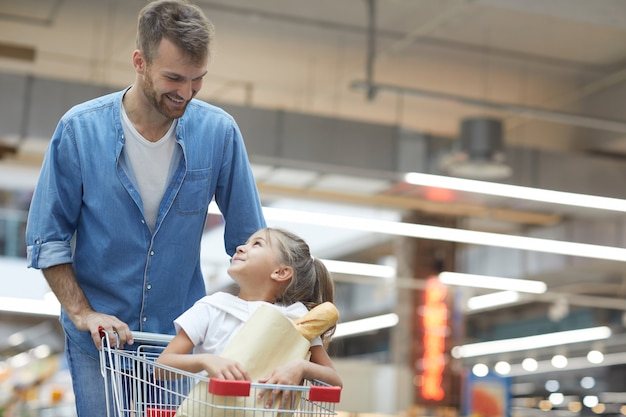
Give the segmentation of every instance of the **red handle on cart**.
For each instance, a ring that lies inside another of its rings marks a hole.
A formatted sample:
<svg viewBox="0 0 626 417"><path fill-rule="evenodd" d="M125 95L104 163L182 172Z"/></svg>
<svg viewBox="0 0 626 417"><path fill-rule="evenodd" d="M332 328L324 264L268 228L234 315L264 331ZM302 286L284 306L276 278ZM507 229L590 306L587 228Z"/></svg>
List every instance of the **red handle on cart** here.
<svg viewBox="0 0 626 417"><path fill-rule="evenodd" d="M214 378L210 378L208 388L208 392L215 395L226 396L235 396L246 397L250 395L251 387L251 381L226 380ZM341 387L335 386L320 386L314 385L310 387L308 399L311 401L337 403L340 401Z"/></svg>
<svg viewBox="0 0 626 417"><path fill-rule="evenodd" d="M174 417L176 414L177 410L176 409L172 409L152 408L148 407L145 412L145 417Z"/></svg>
<svg viewBox="0 0 626 417"><path fill-rule="evenodd" d="M209 383L208 392L215 395L228 396L239 396L246 397L250 395L251 385L250 381L229 380L210 378Z"/></svg>
<svg viewBox="0 0 626 417"><path fill-rule="evenodd" d="M340 399L341 391L341 387L337 386L310 386L309 399L311 401L322 402L339 403Z"/></svg>

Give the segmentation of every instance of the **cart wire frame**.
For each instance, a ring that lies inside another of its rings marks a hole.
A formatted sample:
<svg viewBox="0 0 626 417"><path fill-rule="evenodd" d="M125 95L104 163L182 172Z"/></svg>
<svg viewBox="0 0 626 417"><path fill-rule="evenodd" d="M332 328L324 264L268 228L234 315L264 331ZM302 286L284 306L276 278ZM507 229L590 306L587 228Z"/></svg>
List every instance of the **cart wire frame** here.
<svg viewBox="0 0 626 417"><path fill-rule="evenodd" d="M107 333L101 330L102 344L100 355L101 372L104 379L108 417L192 417L274 417L319 417L335 415L335 406L340 400L341 388L325 384L320 381L307 381L302 385L281 385L217 379L154 363L172 336L141 332L132 332L135 342L144 343L132 350L119 349L110 345ZM265 407L265 402L273 395L274 405L270 408ZM167 375L167 378L158 378L154 375Z"/></svg>

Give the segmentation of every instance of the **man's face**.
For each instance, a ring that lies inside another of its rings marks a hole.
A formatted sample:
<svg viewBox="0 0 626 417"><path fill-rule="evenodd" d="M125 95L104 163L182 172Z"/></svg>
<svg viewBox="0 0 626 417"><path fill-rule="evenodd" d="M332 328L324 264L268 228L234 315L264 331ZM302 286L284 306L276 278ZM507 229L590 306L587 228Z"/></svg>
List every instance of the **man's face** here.
<svg viewBox="0 0 626 417"><path fill-rule="evenodd" d="M202 86L203 78L207 72L207 63L205 62L200 65L193 63L189 58L182 54L178 48L167 39L163 39L159 46L157 55L150 64L146 64L146 68L142 79L141 88L147 100L160 114L169 119L176 119L183 115L188 103L198 92Z"/></svg>

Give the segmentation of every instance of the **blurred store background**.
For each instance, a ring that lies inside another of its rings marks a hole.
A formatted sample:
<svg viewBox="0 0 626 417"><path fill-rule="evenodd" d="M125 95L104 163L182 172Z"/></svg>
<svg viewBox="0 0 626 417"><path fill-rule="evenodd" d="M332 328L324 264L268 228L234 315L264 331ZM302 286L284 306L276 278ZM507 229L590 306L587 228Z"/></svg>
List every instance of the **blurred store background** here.
<svg viewBox="0 0 626 417"><path fill-rule="evenodd" d="M337 410L343 415L462 416L585 416L626 414L626 114L626 1L617 0L197 0L216 26L218 47L199 98L221 106L234 115L243 131L269 224L289 228L302 235L334 272L341 323L330 350L346 384ZM46 144L60 116L75 103L127 86L134 78L130 63L136 18L144 0L0 0L0 415L73 416L73 397L63 358L63 335L58 323L58 306L39 272L25 268L24 226L30 199ZM229 285L219 213L209 213L203 249L203 269L211 292Z"/></svg>

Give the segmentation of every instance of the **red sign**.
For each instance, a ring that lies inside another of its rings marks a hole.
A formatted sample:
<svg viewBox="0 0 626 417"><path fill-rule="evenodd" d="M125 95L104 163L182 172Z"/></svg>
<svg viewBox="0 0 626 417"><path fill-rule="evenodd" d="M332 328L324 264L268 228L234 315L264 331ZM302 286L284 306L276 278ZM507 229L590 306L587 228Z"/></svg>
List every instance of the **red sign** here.
<svg viewBox="0 0 626 417"><path fill-rule="evenodd" d="M445 354L446 338L448 323L448 308L446 303L447 289L437 278L431 278L427 280L426 289L424 293L424 300L422 321L423 327L423 346L424 348L422 360L423 369L422 377L421 394L423 399L428 400L440 401L444 399L445 395L442 383L445 369Z"/></svg>

